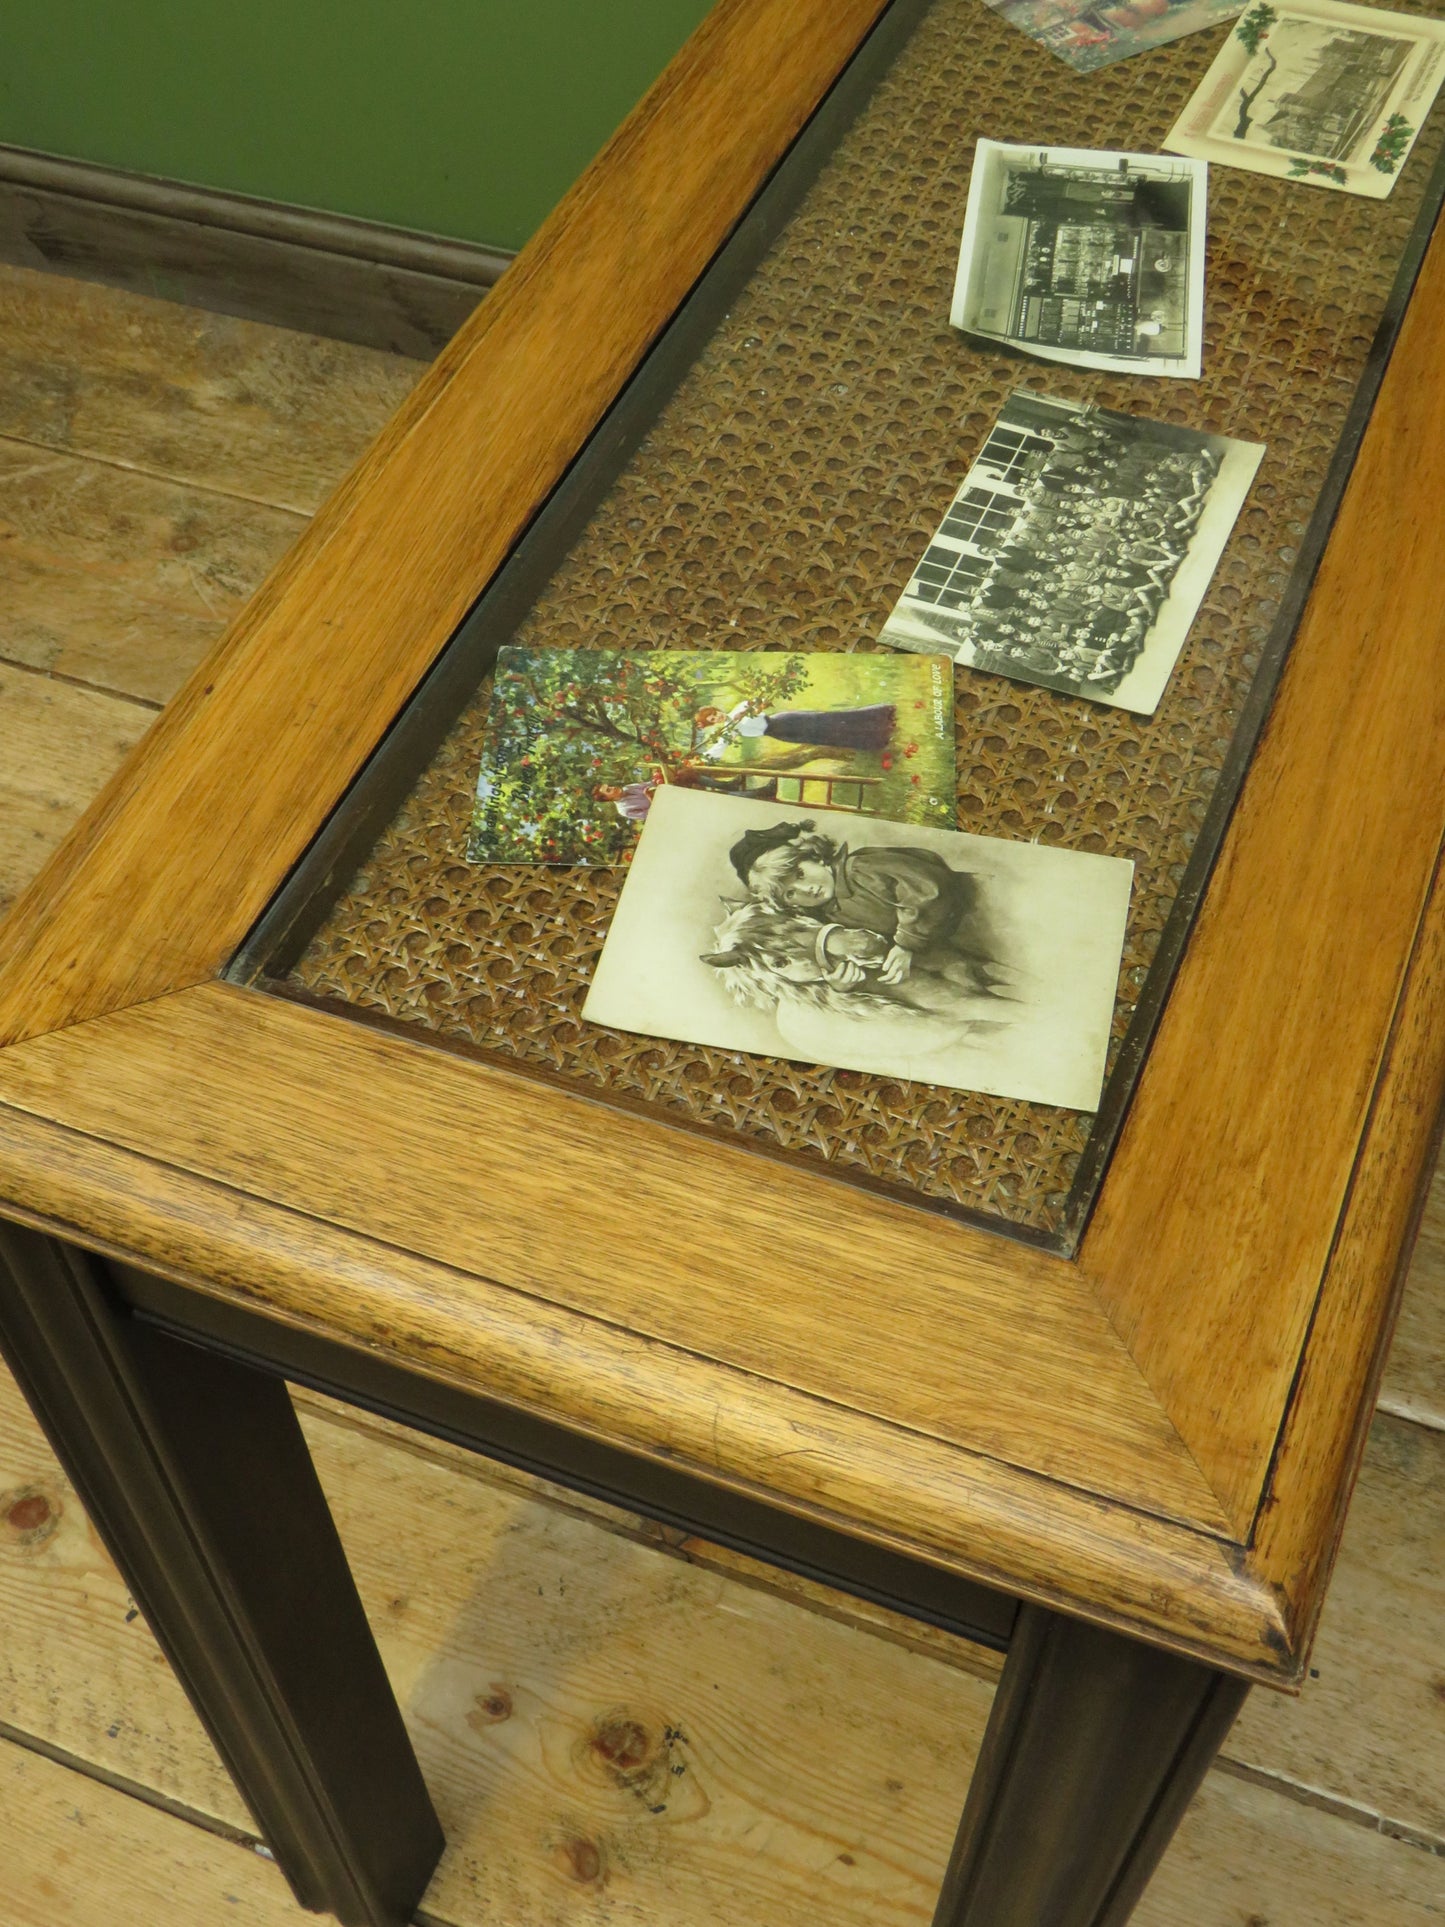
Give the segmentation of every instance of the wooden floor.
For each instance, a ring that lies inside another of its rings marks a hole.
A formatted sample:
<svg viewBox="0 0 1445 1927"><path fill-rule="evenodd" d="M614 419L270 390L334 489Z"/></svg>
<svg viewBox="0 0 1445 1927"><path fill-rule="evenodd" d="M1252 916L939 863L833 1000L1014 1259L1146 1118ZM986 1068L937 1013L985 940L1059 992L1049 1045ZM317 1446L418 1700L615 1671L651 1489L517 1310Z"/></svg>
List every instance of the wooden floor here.
<svg viewBox="0 0 1445 1927"><path fill-rule="evenodd" d="M425 1919L460 1927L828 1927L926 1924L992 1691L991 1668L959 1644L419 1439L303 1397L303 1419L452 1845L427 1897ZM23 883L417 376L419 364L46 277L0 269L0 905ZM1422 1927L1445 1923L1445 1178L1438 1176L1308 1692L1298 1702L1256 1692L1137 1917L1147 1927ZM180 1693L8 1379L0 1379L0 1927L268 1927L299 1918Z"/></svg>

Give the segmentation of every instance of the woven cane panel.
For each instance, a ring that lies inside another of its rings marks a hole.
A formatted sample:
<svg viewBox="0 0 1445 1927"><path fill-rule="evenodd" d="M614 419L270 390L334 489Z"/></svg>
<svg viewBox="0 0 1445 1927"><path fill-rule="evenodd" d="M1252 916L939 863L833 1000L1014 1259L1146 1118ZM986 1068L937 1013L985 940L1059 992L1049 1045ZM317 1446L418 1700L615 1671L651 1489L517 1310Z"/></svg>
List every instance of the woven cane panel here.
<svg viewBox="0 0 1445 1927"><path fill-rule="evenodd" d="M1211 170L1204 379L1199 383L1093 374L978 350L945 322L975 138L1155 150L1222 43L1221 29L1080 77L973 0L939 0L517 633L516 642L539 647L868 649L1005 398L1018 385L1269 444L1262 468L1158 713L1151 719L961 669L956 676L960 827L1130 857L1138 867L1114 1028L1116 1051L1147 972L1309 515L1315 505L1441 142L1441 114L1433 115L1393 194L1383 203L1223 168ZM469 867L462 857L488 693L467 709L294 971L292 983L667 1113L1040 1230L1055 1232L1091 1119L1062 1110L609 1032L580 1022L579 1009L621 885L620 871Z"/></svg>

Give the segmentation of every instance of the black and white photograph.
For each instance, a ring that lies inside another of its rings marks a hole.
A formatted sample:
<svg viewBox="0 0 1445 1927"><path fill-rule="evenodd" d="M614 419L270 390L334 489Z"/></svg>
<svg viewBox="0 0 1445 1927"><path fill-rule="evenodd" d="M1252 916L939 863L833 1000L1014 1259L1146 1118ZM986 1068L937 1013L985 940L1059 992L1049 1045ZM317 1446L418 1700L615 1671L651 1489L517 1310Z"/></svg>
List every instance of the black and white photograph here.
<svg viewBox="0 0 1445 1927"><path fill-rule="evenodd" d="M952 655L956 663L1145 714L1156 709L1263 455L1265 447L1019 390L1008 400L882 631L880 639L900 649Z"/></svg>
<svg viewBox="0 0 1445 1927"><path fill-rule="evenodd" d="M1134 867L1127 860L914 825L668 788L650 811L584 1007L585 1020L621 1030L1085 1110L1099 1103Z"/></svg>
<svg viewBox="0 0 1445 1927"><path fill-rule="evenodd" d="M961 331L1012 345L1040 358L1099 369L1197 380L1201 370L1207 167L1200 161L1121 152L1014 146L980 139L975 154L950 320Z"/></svg>
<svg viewBox="0 0 1445 1927"><path fill-rule="evenodd" d="M1378 199L1389 194L1445 75L1445 22L1324 0L1256 0L1243 14L1164 144L1174 152Z"/></svg>

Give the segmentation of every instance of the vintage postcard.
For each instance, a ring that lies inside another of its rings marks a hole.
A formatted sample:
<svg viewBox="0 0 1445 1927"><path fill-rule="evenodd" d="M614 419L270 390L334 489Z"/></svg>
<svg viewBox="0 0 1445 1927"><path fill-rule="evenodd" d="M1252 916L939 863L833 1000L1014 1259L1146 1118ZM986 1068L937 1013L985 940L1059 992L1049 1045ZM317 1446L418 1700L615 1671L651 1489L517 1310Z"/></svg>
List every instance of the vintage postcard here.
<svg viewBox="0 0 1445 1927"><path fill-rule="evenodd" d="M1260 0L1248 7L1164 144L1174 152L1376 198L1388 195L1445 75L1445 22L1326 0Z"/></svg>
<svg viewBox="0 0 1445 1927"><path fill-rule="evenodd" d="M986 0L1009 23L1041 44L1077 71L1090 71L1234 18L1241 10L1241 0L1126 0L1113 6L1105 0Z"/></svg>
<svg viewBox="0 0 1445 1927"><path fill-rule="evenodd" d="M975 154L950 321L956 327L1047 359L1090 368L1193 379L1201 374L1207 167L1199 161L1121 152L1011 146L980 139Z"/></svg>
<svg viewBox="0 0 1445 1927"><path fill-rule="evenodd" d="M1009 399L881 633L883 640L903 650L946 650L961 664L1143 713L1155 710L1263 455L1264 447L1019 390Z"/></svg>
<svg viewBox="0 0 1445 1927"><path fill-rule="evenodd" d="M629 1031L1086 1110L1098 1105L1116 996L1132 873L1126 860L826 811L806 811L668 788L659 794L626 881L582 1014L589 1021Z"/></svg>
<svg viewBox="0 0 1445 1927"><path fill-rule="evenodd" d="M948 826L956 822L952 664L940 650L901 673L899 659L885 653L532 650L508 646L499 653L484 742L468 855L475 861L606 865L627 862L658 792L671 787Z"/></svg>

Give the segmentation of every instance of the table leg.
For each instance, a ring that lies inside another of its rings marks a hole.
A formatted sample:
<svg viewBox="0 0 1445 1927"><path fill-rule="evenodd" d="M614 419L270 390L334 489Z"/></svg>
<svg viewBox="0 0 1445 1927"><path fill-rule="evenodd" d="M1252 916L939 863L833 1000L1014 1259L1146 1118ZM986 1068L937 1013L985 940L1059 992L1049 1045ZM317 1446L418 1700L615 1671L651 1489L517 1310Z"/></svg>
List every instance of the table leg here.
<svg viewBox="0 0 1445 1927"><path fill-rule="evenodd" d="M129 1316L87 1254L35 1233L0 1224L0 1349L231 1773L301 1905L337 1914L349 1927L397 1927L409 1920L445 1844L283 1381L151 1332Z"/></svg>
<svg viewBox="0 0 1445 1927"><path fill-rule="evenodd" d="M1247 1695L1247 1684L1208 1667L1035 1607L1022 1607L934 1919L934 1927L1123 1927Z"/></svg>

